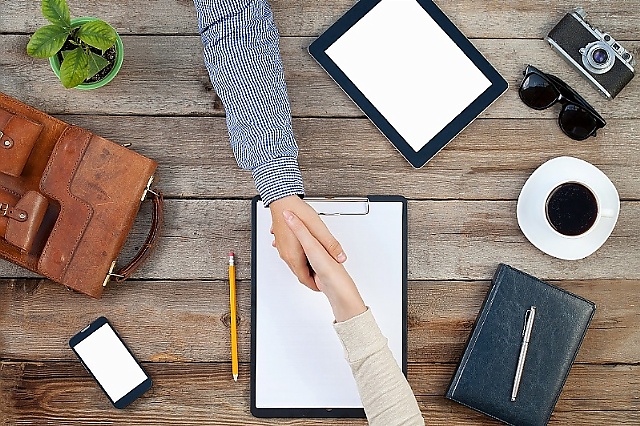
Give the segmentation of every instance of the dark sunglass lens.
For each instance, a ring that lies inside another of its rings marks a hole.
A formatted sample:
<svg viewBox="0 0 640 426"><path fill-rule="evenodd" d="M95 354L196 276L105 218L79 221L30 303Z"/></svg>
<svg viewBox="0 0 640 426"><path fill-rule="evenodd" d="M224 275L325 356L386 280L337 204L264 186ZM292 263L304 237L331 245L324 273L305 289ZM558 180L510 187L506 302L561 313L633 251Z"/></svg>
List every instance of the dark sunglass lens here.
<svg viewBox="0 0 640 426"><path fill-rule="evenodd" d="M597 128L597 122L594 116L586 110L578 106L570 104L566 104L562 110L559 117L559 124L564 133L573 139L578 140L583 140L592 135Z"/></svg>
<svg viewBox="0 0 640 426"><path fill-rule="evenodd" d="M520 97L525 104L534 109L545 109L554 103L557 99L559 95L557 91L546 79L539 75L535 74L529 74L524 80L521 85L519 92Z"/></svg>

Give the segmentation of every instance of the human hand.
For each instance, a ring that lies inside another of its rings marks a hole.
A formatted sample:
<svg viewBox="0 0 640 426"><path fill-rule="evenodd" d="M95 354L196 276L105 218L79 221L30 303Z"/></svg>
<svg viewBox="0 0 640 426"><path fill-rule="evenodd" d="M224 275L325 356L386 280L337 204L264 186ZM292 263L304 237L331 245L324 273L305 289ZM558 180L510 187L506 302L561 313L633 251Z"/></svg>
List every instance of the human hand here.
<svg viewBox="0 0 640 426"><path fill-rule="evenodd" d="M285 210L293 212L304 224L308 230L332 257L339 263L346 261L346 257L339 243L333 236L313 208L295 194L272 202L269 206L272 216L272 232L275 237L273 244L277 249L281 258L285 261L300 282L315 291L319 290L313 278L313 271L311 270L303 249L299 241L285 222L283 214Z"/></svg>
<svg viewBox="0 0 640 426"><path fill-rule="evenodd" d="M353 280L344 267L331 256L319 241L310 231L300 219L289 210L284 210L283 215L286 224L300 244L314 272L313 279L316 287L326 295L331 305L336 321L341 322L349 319L366 311L366 307Z"/></svg>

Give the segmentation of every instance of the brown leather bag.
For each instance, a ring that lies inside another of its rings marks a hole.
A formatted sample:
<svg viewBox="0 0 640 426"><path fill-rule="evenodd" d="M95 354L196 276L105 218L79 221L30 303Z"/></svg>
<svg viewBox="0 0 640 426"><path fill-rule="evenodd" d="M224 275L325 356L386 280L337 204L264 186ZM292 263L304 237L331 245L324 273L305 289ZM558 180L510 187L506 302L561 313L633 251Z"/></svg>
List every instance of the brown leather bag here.
<svg viewBox="0 0 640 426"><path fill-rule="evenodd" d="M162 219L162 196L151 189L156 162L86 130L63 122L0 92L0 257L97 299L111 278L122 281L128 278L148 256L158 237ZM115 263L129 233L142 201L150 195L153 200L152 229L140 251L129 264L114 273Z"/></svg>

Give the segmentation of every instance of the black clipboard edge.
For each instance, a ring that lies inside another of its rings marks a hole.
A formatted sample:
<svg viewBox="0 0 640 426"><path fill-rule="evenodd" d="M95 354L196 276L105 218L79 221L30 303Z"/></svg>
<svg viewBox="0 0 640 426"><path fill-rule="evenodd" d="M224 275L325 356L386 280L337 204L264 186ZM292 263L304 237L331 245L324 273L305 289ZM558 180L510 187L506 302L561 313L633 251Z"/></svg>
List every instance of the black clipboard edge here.
<svg viewBox="0 0 640 426"><path fill-rule="evenodd" d="M256 261L257 257L256 232L257 226L257 202L261 199L259 195L252 198L251 207L251 335L250 358L250 410L252 415L256 417L261 417L259 411L256 407L255 395L256 383L256 356L255 352L256 344L256 336L255 327L257 314L255 308L257 299L255 279L257 271Z"/></svg>
<svg viewBox="0 0 640 426"><path fill-rule="evenodd" d="M489 87L427 143L420 151L416 152L388 121L329 57L325 52L330 46L382 0L361 0L332 25L311 44L308 49L312 57L324 68L327 73L342 89L411 165L416 169L422 167L503 94L508 88L508 83L439 8L436 4L429 0L416 0L481 71L491 83Z"/></svg>
<svg viewBox="0 0 640 426"><path fill-rule="evenodd" d="M253 416L259 418L366 418L363 408L311 408L307 409L301 408L260 408L256 407L256 332L255 328L257 311L257 296L255 279L257 275L257 248L256 241L257 219L257 209L260 196L256 196L252 199L251 222L251 351L250 358L251 366L250 389L250 411ZM366 197L372 202L401 202L403 207L402 218L403 225L402 230L403 234L402 243L404 253L403 260L403 299L403 314L402 325L403 329L402 368L403 374L407 377L407 305L408 299L407 295L408 275L408 216L407 212L408 202L404 196L395 196L375 195Z"/></svg>

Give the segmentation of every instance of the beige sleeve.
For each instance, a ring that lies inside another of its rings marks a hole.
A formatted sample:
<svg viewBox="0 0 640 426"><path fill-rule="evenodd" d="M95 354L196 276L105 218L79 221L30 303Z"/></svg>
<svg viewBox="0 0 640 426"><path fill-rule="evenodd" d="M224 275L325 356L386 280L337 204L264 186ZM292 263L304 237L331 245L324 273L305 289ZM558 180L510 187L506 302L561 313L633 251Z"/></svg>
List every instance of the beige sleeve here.
<svg viewBox="0 0 640 426"><path fill-rule="evenodd" d="M342 323L335 323L334 327L346 351L346 358L352 370L369 424L375 426L412 425L424 425L424 421L412 390L392 354L387 344L387 340L382 334L369 308L363 313Z"/></svg>

